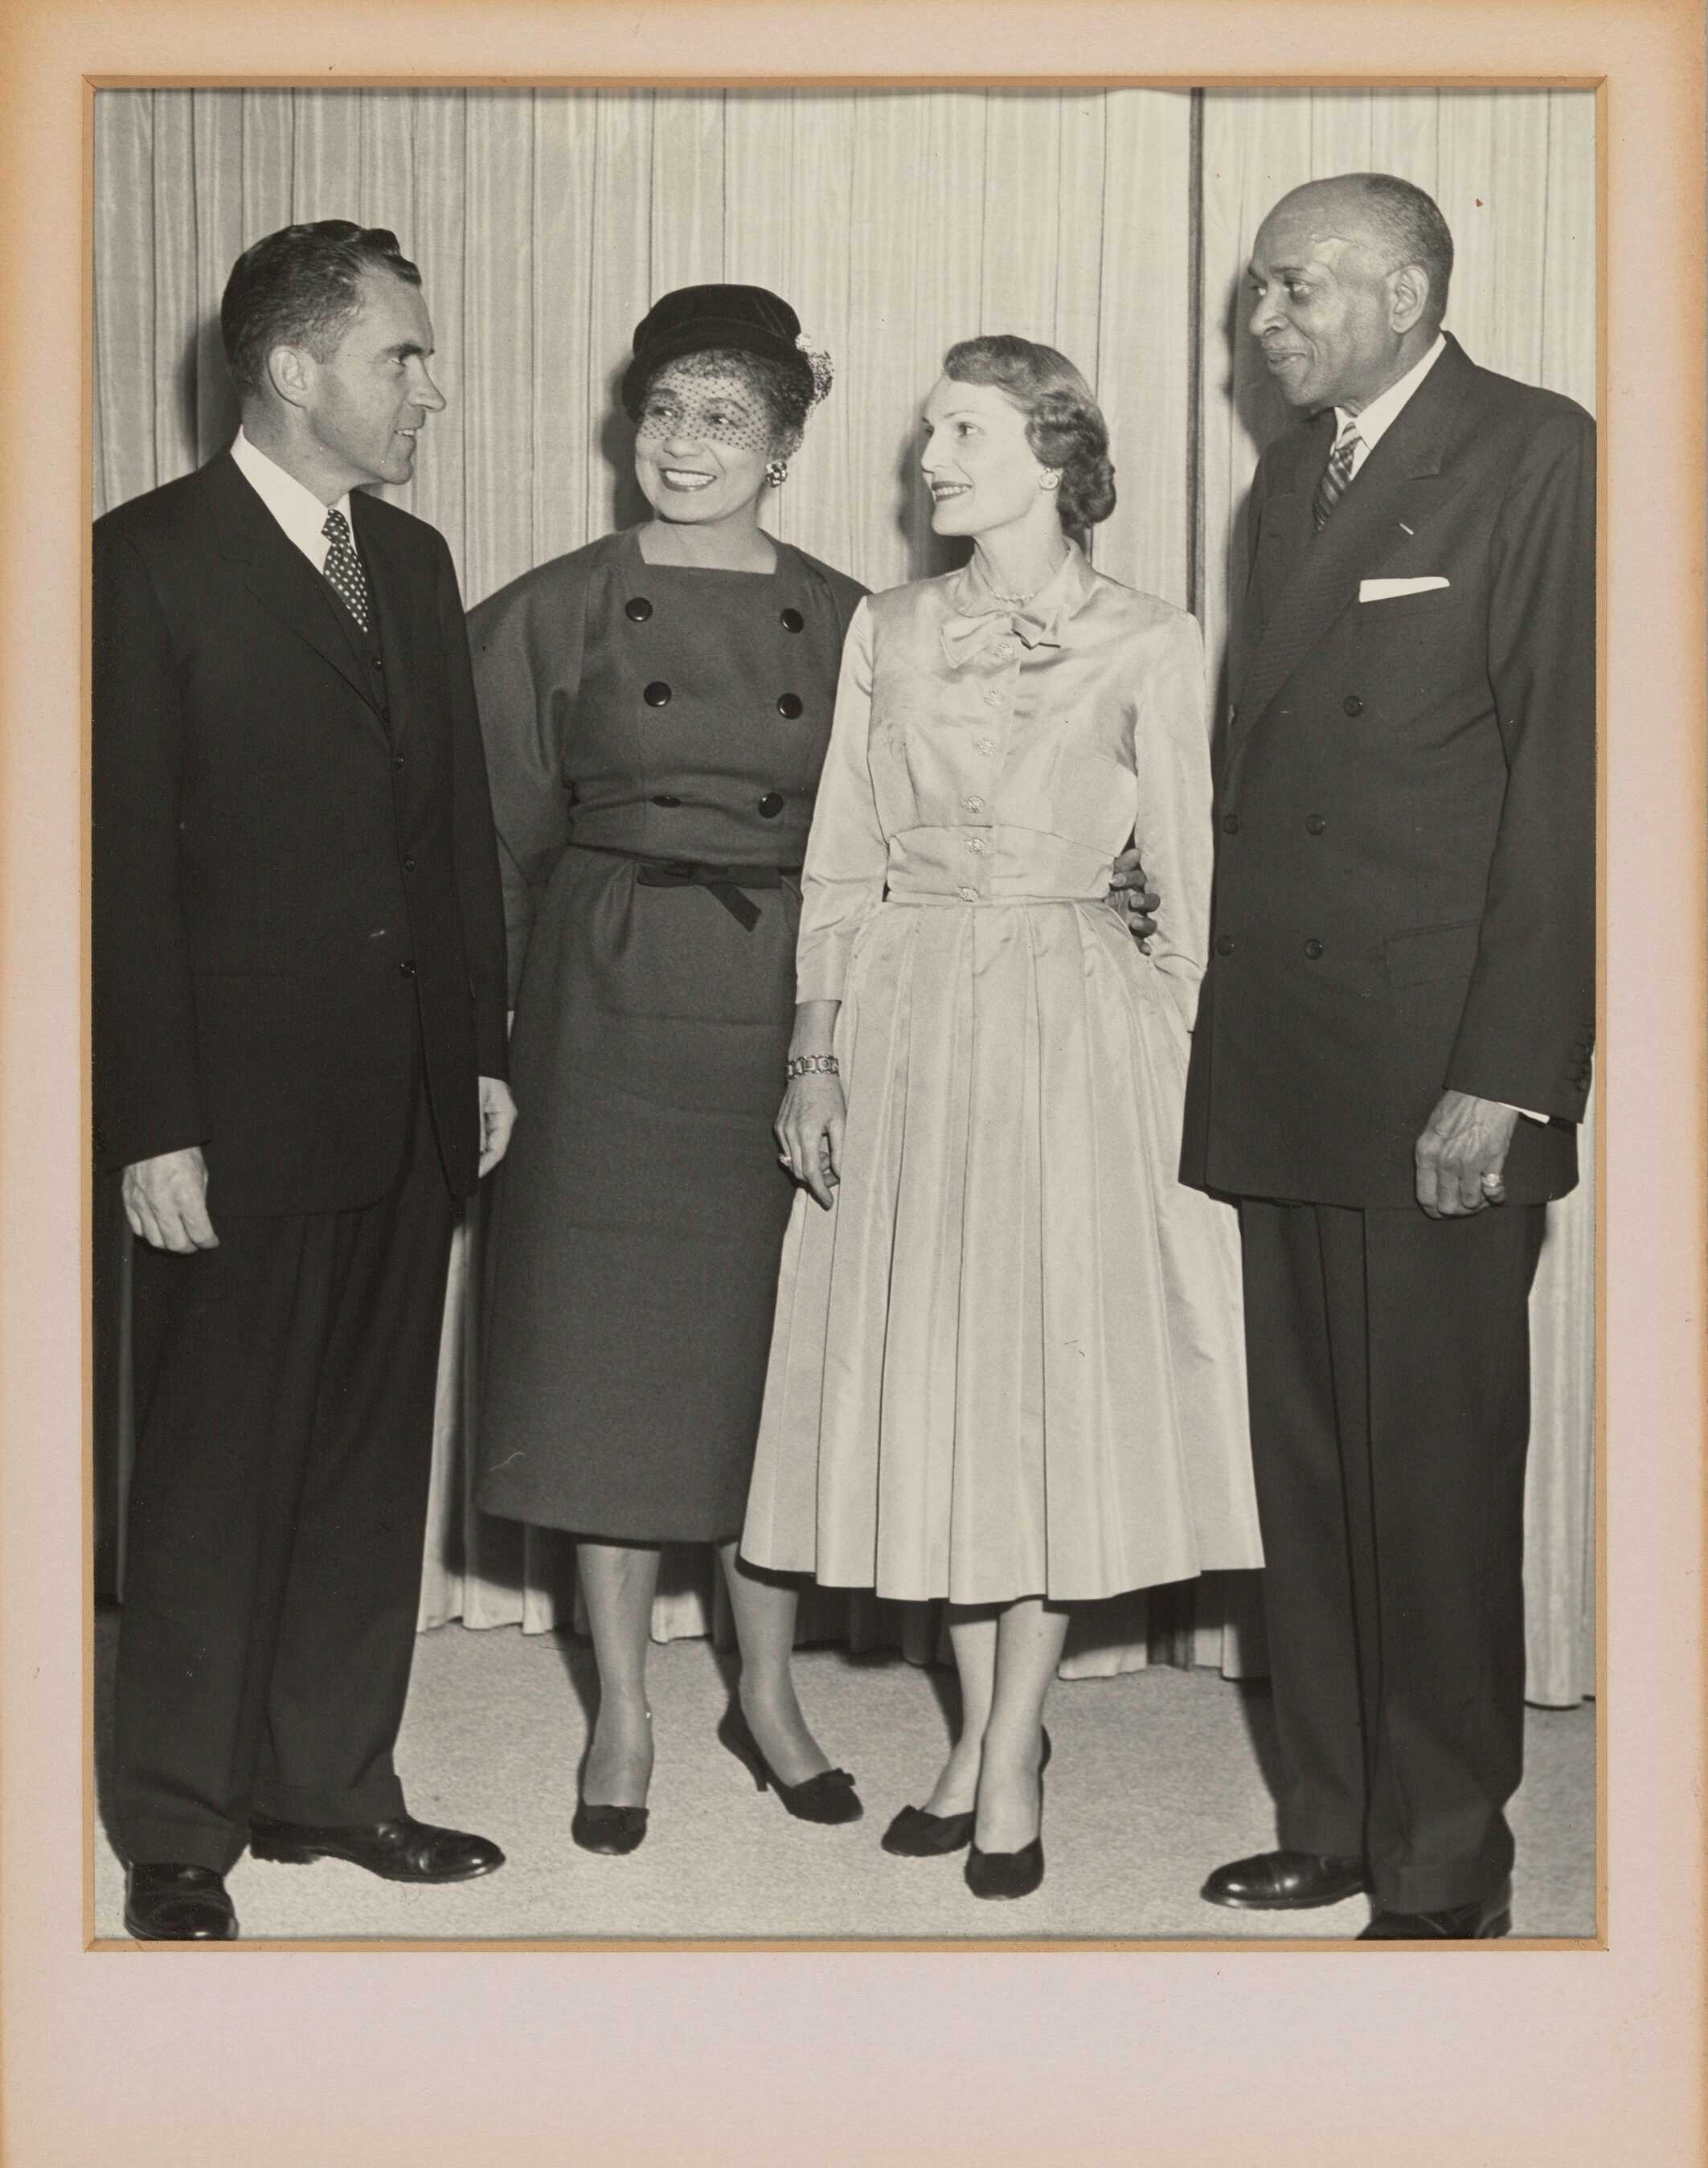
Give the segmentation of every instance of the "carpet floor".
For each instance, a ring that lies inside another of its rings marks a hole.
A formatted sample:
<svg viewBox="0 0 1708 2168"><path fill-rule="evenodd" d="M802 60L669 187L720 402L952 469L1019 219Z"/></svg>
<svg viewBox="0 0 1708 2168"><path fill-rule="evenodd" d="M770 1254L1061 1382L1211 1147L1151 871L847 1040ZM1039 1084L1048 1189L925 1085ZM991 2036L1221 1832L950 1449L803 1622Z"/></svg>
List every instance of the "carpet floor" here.
<svg viewBox="0 0 1708 2168"><path fill-rule="evenodd" d="M703 1639L655 1647L649 1674L657 1743L650 1833L640 1851L620 1860L586 1855L571 1843L569 1822L594 1689L590 1650L570 1639L449 1626L421 1637L398 1761L413 1813L491 1836L508 1855L501 1872L469 1884L426 1889L388 1884L342 1862L290 1868L243 1857L228 1880L246 1939L918 1938L1328 1938L1355 1936L1368 1916L1364 1899L1300 1916L1233 1913L1203 1904L1196 1892L1210 1867L1273 1842L1273 1811L1263 1772L1273 1750L1267 1690L1170 1667L1057 1686L1048 1714L1055 1751L1046 1782L1046 1882L1032 1897L1010 1905L977 1901L963 1884L961 1859L892 1859L878 1841L894 1810L929 1790L948 1736L949 1678L894 1657L808 1650L799 1659L800 1698L827 1752L856 1772L867 1811L862 1823L826 1829L793 1820L713 1736L729 1688L726 1661ZM1529 1937L1594 1934L1594 1723L1587 1707L1528 1712L1525 1781L1511 1812L1520 1848L1513 1932ZM97 1934L122 1937L123 1871L103 1825L96 1837ZM106 1795L115 1620L98 1628L98 1786Z"/></svg>

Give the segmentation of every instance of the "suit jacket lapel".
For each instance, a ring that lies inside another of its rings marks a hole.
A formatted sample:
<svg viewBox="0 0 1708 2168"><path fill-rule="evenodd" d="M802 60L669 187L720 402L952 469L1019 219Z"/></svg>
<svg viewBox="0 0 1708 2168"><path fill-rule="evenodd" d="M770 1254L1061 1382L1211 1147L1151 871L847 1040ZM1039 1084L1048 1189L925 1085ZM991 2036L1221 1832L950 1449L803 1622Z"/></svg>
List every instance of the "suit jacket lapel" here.
<svg viewBox="0 0 1708 2168"><path fill-rule="evenodd" d="M325 582L281 528L227 454L214 463L210 471L216 515L225 552L243 564L246 584L271 614L322 656L360 698L376 725L382 727L358 656L337 614L337 608Z"/></svg>
<svg viewBox="0 0 1708 2168"><path fill-rule="evenodd" d="M1312 534L1310 503L1318 466L1311 463L1319 435L1324 458L1332 431L1313 427L1310 447L1302 446L1294 491L1279 493L1265 507L1257 574L1264 620L1234 700L1242 722L1254 722L1356 595L1361 579L1377 569L1459 485L1440 472L1451 426L1472 373L1472 365L1451 339L1446 350L1367 458L1319 536ZM1270 574L1265 561L1271 551L1282 565ZM1279 513L1276 542L1270 540L1270 521ZM1297 566L1290 580L1283 577L1289 557Z"/></svg>

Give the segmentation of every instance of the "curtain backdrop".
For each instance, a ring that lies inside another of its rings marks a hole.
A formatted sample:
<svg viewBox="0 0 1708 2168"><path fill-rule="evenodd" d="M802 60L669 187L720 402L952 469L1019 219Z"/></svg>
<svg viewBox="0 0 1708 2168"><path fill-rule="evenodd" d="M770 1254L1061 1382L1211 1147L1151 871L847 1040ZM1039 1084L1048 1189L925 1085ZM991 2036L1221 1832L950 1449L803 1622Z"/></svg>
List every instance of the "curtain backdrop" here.
<svg viewBox="0 0 1708 2168"><path fill-rule="evenodd" d="M422 272L449 409L431 422L415 482L393 495L445 532L471 604L526 569L639 513L614 391L633 327L659 292L703 279L760 282L787 295L838 375L773 508L777 532L878 588L942 566L914 469L915 409L952 338L1012 330L1061 347L1095 381L1111 426L1122 501L1094 542L1099 568L1196 611L1217 654L1228 629L1230 555L1256 454L1285 417L1239 326L1239 280L1258 221L1280 193L1316 174L1372 167L1403 173L1437 195L1459 247L1448 323L1476 359L1594 405L1595 341L1594 101L1588 92L1062 92L103 91L96 96L93 443L97 513L196 466L229 441L236 421L220 354L217 302L232 258L254 238L290 221L339 215L393 227ZM1586 1182L1555 1212L1532 1307L1536 1371L1527 1574L1530 1698L1564 1704L1593 1691L1594 1195ZM455 1242L441 1367L422 1623L554 1625L574 1615L569 1542L479 1515L469 1502L464 1444L479 1390L477 1213ZM1254 1576L1236 1576L1085 1609L1064 1669L1097 1675L1161 1660L1254 1671L1264 1661ZM97 1439L103 1572L119 1573L130 1414L123 1375L126 1235L111 1183L97 1197ZM934 1652L939 1623L928 1609L814 1592L803 1607L802 1636ZM660 1638L724 1629L707 1553L669 1553L654 1624Z"/></svg>

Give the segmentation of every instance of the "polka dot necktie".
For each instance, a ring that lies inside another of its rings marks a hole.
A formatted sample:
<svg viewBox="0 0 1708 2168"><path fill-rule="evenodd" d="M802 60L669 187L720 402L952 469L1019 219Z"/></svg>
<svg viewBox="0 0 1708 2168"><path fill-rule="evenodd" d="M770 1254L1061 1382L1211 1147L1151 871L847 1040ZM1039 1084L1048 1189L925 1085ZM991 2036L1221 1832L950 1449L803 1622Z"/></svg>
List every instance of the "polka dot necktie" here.
<svg viewBox="0 0 1708 2168"><path fill-rule="evenodd" d="M370 628L369 595L363 564L355 550L348 521L342 512L335 508L329 510L321 532L330 543L323 571L326 578L365 634Z"/></svg>
<svg viewBox="0 0 1708 2168"><path fill-rule="evenodd" d="M1316 531L1320 533L1351 480L1354 458L1361 440L1355 429L1340 438L1335 444L1313 497L1312 510Z"/></svg>

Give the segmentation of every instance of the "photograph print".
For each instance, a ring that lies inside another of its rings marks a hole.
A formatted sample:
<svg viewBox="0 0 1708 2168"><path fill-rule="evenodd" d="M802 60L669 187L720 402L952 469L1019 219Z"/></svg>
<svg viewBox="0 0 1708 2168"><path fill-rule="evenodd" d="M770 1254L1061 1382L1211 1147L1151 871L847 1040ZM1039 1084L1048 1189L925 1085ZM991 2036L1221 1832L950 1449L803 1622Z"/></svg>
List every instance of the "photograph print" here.
<svg viewBox="0 0 1708 2168"><path fill-rule="evenodd" d="M92 903L95 1923L100 1942L1458 1942L1595 1938L1596 110L1589 89L300 89L215 86L93 93Z"/></svg>

